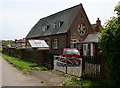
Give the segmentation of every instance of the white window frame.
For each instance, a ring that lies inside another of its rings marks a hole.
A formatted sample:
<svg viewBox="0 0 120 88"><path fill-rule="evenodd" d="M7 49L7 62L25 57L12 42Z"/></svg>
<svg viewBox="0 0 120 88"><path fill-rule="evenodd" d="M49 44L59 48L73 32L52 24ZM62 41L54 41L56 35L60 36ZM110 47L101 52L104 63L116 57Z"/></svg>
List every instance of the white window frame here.
<svg viewBox="0 0 120 88"><path fill-rule="evenodd" d="M54 29L57 28L58 29L62 26L63 22L61 21L57 21L59 22L54 22Z"/></svg>
<svg viewBox="0 0 120 88"><path fill-rule="evenodd" d="M64 23L61 21L59 21L58 25L59 29L62 25Z"/></svg>
<svg viewBox="0 0 120 88"><path fill-rule="evenodd" d="M78 34L79 32L80 36L84 36L85 35L86 29L84 28L86 28L84 24L80 24L78 27Z"/></svg>
<svg viewBox="0 0 120 88"><path fill-rule="evenodd" d="M50 40L45 40L45 41L49 47L50 42L48 41Z"/></svg>
<svg viewBox="0 0 120 88"><path fill-rule="evenodd" d="M70 42L70 47L73 48L77 48L77 39L72 39Z"/></svg>
<svg viewBox="0 0 120 88"><path fill-rule="evenodd" d="M49 26L50 25L47 25L42 28L43 32L48 30Z"/></svg>
<svg viewBox="0 0 120 88"><path fill-rule="evenodd" d="M54 29L57 28L57 25L58 24L54 23Z"/></svg>
<svg viewBox="0 0 120 88"><path fill-rule="evenodd" d="M89 51L88 46L88 44L83 44L83 54L84 56L88 56Z"/></svg>
<svg viewBox="0 0 120 88"><path fill-rule="evenodd" d="M58 40L57 39L53 39L52 44L52 48L54 49L58 49Z"/></svg>
<svg viewBox="0 0 120 88"><path fill-rule="evenodd" d="M92 42L90 45L90 51L91 51L90 55L93 56L94 54L93 55L94 48L94 44Z"/></svg>

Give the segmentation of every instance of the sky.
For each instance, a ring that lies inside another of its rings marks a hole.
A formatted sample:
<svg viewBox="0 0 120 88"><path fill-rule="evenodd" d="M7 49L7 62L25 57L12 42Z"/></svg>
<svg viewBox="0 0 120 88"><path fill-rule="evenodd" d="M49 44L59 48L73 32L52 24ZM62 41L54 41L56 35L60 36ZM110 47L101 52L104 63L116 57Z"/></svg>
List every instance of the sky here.
<svg viewBox="0 0 120 88"><path fill-rule="evenodd" d="M68 8L72 7L81 3L82 3L88 17L91 24L97 23L96 22L97 18L100 18L102 25L107 22L110 18L110 17L115 16L114 7L118 4L119 0L1 0L0 3L0 40L9 40L20 39L25 38L28 33L35 24L42 18L58 12Z"/></svg>

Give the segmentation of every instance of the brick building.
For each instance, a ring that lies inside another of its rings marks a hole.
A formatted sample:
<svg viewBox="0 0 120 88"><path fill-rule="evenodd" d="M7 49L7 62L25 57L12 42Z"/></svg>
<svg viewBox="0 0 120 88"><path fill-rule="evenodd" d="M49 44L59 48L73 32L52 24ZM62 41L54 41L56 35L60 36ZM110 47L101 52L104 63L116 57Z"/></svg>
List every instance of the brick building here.
<svg viewBox="0 0 120 88"><path fill-rule="evenodd" d="M84 9L82 4L80 4L75 6L64 10L46 17L39 20L35 25L30 31L26 37L26 41L31 40L45 40L48 45L49 45L49 49L50 53L58 54L62 54L61 53L65 47L77 48L82 51L86 47L84 44L85 42L85 44L89 43L93 44L95 41L96 43L99 42L93 39L97 39L98 41L98 38L101 26L101 22L98 18L95 24L91 24ZM91 45L92 48L89 47L89 49L95 48L94 47L94 45ZM88 41L92 39L94 41ZM92 51L92 50L90 51L95 52L94 50ZM28 44L27 42L26 45ZM86 55L88 54L83 54ZM92 34L92 38L91 36ZM91 55L93 55L92 53Z"/></svg>
<svg viewBox="0 0 120 88"><path fill-rule="evenodd" d="M25 48L25 39L15 39L15 47L18 48Z"/></svg>

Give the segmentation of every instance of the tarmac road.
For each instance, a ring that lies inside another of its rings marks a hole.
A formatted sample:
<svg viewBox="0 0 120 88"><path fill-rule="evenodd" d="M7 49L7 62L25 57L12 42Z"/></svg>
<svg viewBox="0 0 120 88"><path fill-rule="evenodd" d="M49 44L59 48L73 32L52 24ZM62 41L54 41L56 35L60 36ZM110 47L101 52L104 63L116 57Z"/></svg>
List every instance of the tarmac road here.
<svg viewBox="0 0 120 88"><path fill-rule="evenodd" d="M3 86L44 86L47 84L43 83L40 83L43 81L39 79L30 75L25 75L23 74L18 70L11 65L5 60L0 56L0 69L2 72L1 71L2 75L2 80L1 82L0 80L0 84L2 81L2 87ZM2 62L2 66L1 64ZM1 75L0 78L1 79Z"/></svg>
<svg viewBox="0 0 120 88"><path fill-rule="evenodd" d="M2 87L2 60L0 56L0 88Z"/></svg>

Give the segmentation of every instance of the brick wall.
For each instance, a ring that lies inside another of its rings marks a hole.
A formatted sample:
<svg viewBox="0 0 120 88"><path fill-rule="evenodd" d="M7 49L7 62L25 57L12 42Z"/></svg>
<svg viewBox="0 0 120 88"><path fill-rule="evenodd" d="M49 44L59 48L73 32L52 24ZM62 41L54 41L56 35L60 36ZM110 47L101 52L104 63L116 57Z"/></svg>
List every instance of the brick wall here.
<svg viewBox="0 0 120 88"><path fill-rule="evenodd" d="M77 12L75 17L74 18L74 19L71 24L68 30L70 30L70 33L71 39L77 39L81 41L81 42L87 37L88 33L92 32L92 30L93 32L92 27L86 14L84 8L80 7L82 8L79 8ZM86 32L85 36L81 37L78 32L78 26L80 23L85 24L86 28Z"/></svg>
<svg viewBox="0 0 120 88"><path fill-rule="evenodd" d="M65 47L68 47L68 36L67 36L67 33L64 34L60 34L60 35L46 36L46 37L40 37L40 38L32 38L32 40L39 39L41 40L49 41L49 44L48 45L49 45L50 53L58 54L58 55L62 53L63 50ZM54 49L52 48L52 41L53 39L57 39L58 40L58 48L57 49ZM28 39L27 39L28 40ZM30 39L31 40L31 39ZM28 41L27 42L28 42Z"/></svg>

